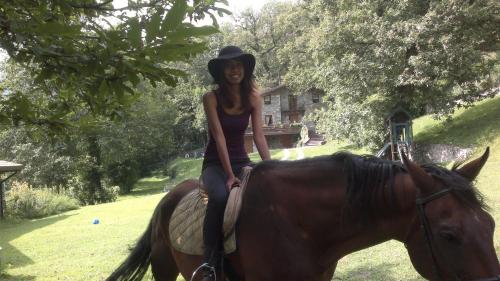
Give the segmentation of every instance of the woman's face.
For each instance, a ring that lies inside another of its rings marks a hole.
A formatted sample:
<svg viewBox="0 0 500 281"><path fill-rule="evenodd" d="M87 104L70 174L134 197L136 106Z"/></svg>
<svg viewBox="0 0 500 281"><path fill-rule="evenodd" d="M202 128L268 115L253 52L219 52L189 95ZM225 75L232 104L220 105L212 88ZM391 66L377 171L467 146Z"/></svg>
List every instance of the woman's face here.
<svg viewBox="0 0 500 281"><path fill-rule="evenodd" d="M224 77L227 83L230 84L240 84L244 77L244 67L242 61L238 60L228 60L224 62Z"/></svg>

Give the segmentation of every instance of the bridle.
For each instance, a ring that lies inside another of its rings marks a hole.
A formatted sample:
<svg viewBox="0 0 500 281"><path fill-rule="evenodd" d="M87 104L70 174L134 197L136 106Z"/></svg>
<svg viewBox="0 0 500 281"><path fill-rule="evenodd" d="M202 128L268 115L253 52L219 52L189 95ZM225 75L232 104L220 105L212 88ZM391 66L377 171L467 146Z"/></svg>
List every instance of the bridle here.
<svg viewBox="0 0 500 281"><path fill-rule="evenodd" d="M425 213L425 208L426 204L449 193L452 189L447 187L447 189L443 189L423 198L416 198L416 204L418 215L420 219L420 228L423 229L426 243L428 250L431 255L433 263L433 267L437 277L441 280L444 280L442 276L436 256L436 250L433 245L432 232L428 219ZM495 276L486 278L471 280L474 281L500 281L500 274ZM460 279L455 272L453 272L455 280L460 281ZM405 241L406 245L407 238L406 236ZM407 236L410 234L408 232Z"/></svg>
<svg viewBox="0 0 500 281"><path fill-rule="evenodd" d="M447 189L443 189L428 196L423 198L417 198L416 201L417 212L420 220L420 227L423 231L427 247L428 250L432 258L433 264L433 268L437 277L441 280L443 280L437 259L436 254L435 247L433 247L432 231L429 222L425 213L425 208L426 204L432 201L445 195L451 191L448 187ZM458 281L459 279L455 272L454 275L455 275L454 279Z"/></svg>

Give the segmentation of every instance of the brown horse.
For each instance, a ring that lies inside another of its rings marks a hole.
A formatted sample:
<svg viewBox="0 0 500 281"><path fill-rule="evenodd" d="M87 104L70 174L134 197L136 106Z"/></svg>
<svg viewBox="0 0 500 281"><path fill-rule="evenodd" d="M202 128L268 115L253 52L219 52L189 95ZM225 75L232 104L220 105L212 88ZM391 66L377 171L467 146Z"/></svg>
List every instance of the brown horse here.
<svg viewBox="0 0 500 281"><path fill-rule="evenodd" d="M343 153L303 160L286 162L268 161L258 164L253 170L249 180L236 230L238 235L238 252L227 256L227 279L251 281L331 281L338 260L353 252L393 239L405 244L414 268L424 277L431 280L500 280L500 266L493 244L494 221L488 213L479 193L471 184L487 160L489 153L488 149L481 157L461 167L450 170L434 165L417 165L404 157L403 165L369 156L359 156ZM179 273L187 280L202 261L201 257L182 254L171 248L168 236L169 220L174 209L182 197L197 187L197 181L185 181L165 196L158 205L145 233L125 261L107 280L140 280L150 265L156 280L175 281Z"/></svg>

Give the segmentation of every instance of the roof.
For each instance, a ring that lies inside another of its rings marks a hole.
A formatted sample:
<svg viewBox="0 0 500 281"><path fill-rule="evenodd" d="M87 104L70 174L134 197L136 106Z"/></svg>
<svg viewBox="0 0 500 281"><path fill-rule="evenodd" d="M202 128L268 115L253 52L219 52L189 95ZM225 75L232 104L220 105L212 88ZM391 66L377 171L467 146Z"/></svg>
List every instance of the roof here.
<svg viewBox="0 0 500 281"><path fill-rule="evenodd" d="M18 171L22 169L24 165L11 162L0 160L0 172L9 172Z"/></svg>
<svg viewBox="0 0 500 281"><path fill-rule="evenodd" d="M265 96L275 94L277 90L281 89L282 88L286 88L286 85L282 85L284 84L277 86L278 87L271 88L264 90L261 94L261 96Z"/></svg>
<svg viewBox="0 0 500 281"><path fill-rule="evenodd" d="M271 95L278 94L278 90L282 89L283 88L288 88L286 85L282 84L273 88L268 88L261 92L261 96L266 96ZM314 88L310 88L304 92L300 93L302 94L300 95L308 93L314 94L325 95L325 93L324 91L313 87Z"/></svg>
<svg viewBox="0 0 500 281"><path fill-rule="evenodd" d="M388 119L392 117L397 113L404 113L406 115L411 119L412 117L412 115L406 110L401 106L397 106L397 107L393 109L390 113L386 115L386 119Z"/></svg>

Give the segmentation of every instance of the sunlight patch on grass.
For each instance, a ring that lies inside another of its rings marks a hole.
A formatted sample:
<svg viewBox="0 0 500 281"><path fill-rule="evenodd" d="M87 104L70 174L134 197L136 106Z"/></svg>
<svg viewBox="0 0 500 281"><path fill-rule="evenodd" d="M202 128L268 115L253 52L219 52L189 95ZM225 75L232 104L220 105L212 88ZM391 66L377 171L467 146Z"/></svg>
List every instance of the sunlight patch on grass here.
<svg viewBox="0 0 500 281"><path fill-rule="evenodd" d="M413 124L414 138L417 143L431 143L450 144L460 146L478 146L485 145L491 142L496 136L500 135L500 96L482 101L470 108L457 110L450 120L434 120L429 116L425 116L414 120Z"/></svg>

